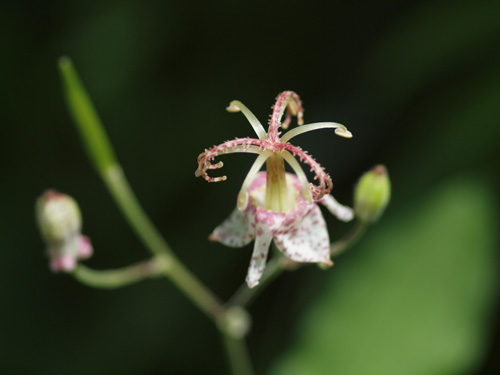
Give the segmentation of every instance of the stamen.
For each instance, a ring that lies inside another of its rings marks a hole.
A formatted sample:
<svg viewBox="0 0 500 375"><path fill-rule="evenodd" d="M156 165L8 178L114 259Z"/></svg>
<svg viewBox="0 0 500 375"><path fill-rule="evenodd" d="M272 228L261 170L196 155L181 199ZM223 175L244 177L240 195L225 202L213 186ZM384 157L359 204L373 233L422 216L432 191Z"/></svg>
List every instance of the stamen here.
<svg viewBox="0 0 500 375"><path fill-rule="evenodd" d="M299 180L301 184L301 193L305 201L309 204L313 202L311 192L309 188L309 182L302 168L295 158L287 151L284 149L280 155L284 158L294 171Z"/></svg>
<svg viewBox="0 0 500 375"><path fill-rule="evenodd" d="M313 193L313 197L316 201L322 198L325 194L329 194L333 188L333 184L330 177L323 169L320 164L315 161L313 157L299 147L293 145L289 143L283 143L284 149L296 154L299 158L302 161L310 166L317 177L319 182L319 186L312 185L311 183L310 188Z"/></svg>
<svg viewBox="0 0 500 375"><path fill-rule="evenodd" d="M301 125L303 124L303 113L301 101L299 96L295 92L291 91L285 91L278 95L276 102L273 108L273 112L271 116L268 135L268 139L273 142L279 141L278 130L280 125L281 119L286 108L288 107L291 115L296 115L298 118L298 124ZM290 122L286 117L284 124L286 129Z"/></svg>
<svg viewBox="0 0 500 375"><path fill-rule="evenodd" d="M253 113L244 105L238 100L235 100L229 103L231 104L225 109L229 112L233 113L241 111L247 119L253 128L257 135L259 139L263 139L267 138L267 134L264 128Z"/></svg>
<svg viewBox="0 0 500 375"><path fill-rule="evenodd" d="M258 156L249 171L243 183L237 198L237 205L238 209L242 211L245 210L248 204L248 190L256 175L260 170L263 165L266 161L273 153L269 151L264 151Z"/></svg>
<svg viewBox="0 0 500 375"><path fill-rule="evenodd" d="M284 143L288 142L292 138L303 133L319 129L332 128L336 129L335 132L338 135L347 138L351 138L352 135L347 129L344 125L332 122L322 122L318 123L303 125L293 129L289 131L281 137L280 141Z"/></svg>
<svg viewBox="0 0 500 375"><path fill-rule="evenodd" d="M211 164L208 168L209 169L219 169L223 167L223 162L221 161L215 164Z"/></svg>
<svg viewBox="0 0 500 375"><path fill-rule="evenodd" d="M209 182L214 182L223 181L228 177L224 176L217 178L213 178L207 175L206 170L217 169L222 167L224 163L220 162L213 164L209 161L222 154L233 153L251 153L258 154L262 153L260 145L261 141L256 139L244 138L225 142L222 144L207 150L198 156L198 167L195 173L196 177L202 177Z"/></svg>
<svg viewBox="0 0 500 375"><path fill-rule="evenodd" d="M282 128L286 130L289 126L291 122L292 114L289 108L288 108L286 112L286 116L285 119L281 125Z"/></svg>

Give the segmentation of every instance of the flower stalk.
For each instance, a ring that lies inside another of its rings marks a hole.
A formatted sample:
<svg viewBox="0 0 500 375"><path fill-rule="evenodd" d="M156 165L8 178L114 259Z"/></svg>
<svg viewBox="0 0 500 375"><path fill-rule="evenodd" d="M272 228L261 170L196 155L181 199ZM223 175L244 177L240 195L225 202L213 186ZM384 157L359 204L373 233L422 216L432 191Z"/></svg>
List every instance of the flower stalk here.
<svg viewBox="0 0 500 375"><path fill-rule="evenodd" d="M94 107L69 58L60 58L59 66L63 82L64 90L69 109L91 160L96 170L103 180L112 197L132 228L153 256L164 264L163 275L167 277L180 289L210 318L215 321L224 311L223 305L217 297L189 271L175 255L142 208L128 182L116 158L115 153ZM76 275L82 277L92 274L88 270L81 269ZM96 280L97 273L93 272L94 280ZM114 273L115 280L121 279Z"/></svg>
<svg viewBox="0 0 500 375"><path fill-rule="evenodd" d="M80 264L76 267L72 274L75 279L88 286L105 289L115 289L129 285L145 279L163 276L165 266L163 262L159 261L161 258L152 258L129 266L118 269L106 270L101 271L95 270Z"/></svg>

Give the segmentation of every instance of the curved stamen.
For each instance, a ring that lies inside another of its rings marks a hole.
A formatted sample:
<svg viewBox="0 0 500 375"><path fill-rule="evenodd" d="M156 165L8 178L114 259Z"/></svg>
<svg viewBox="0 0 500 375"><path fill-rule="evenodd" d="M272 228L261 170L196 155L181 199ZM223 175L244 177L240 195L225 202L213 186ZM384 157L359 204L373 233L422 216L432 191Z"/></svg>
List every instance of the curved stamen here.
<svg viewBox="0 0 500 375"><path fill-rule="evenodd" d="M296 115L298 119L298 124L301 125L303 124L303 111L301 101L299 96L295 92L291 91L287 91L280 93L276 100L271 117L269 126L268 139L273 142L279 141L279 137L278 130L280 126L280 122L284 112L287 107L290 112L290 116L292 115ZM284 124L285 124L285 130L288 126L290 122L287 114Z"/></svg>
<svg viewBox="0 0 500 375"><path fill-rule="evenodd" d="M248 204L248 190L256 175L260 170L263 165L266 161L273 153L269 151L264 151L257 157L249 171L243 183L237 198L237 206L240 211L245 210Z"/></svg>
<svg viewBox="0 0 500 375"><path fill-rule="evenodd" d="M280 155L284 158L294 171L299 180L301 184L301 193L304 199L308 203L312 203L312 197L311 192L309 188L309 182L302 168L295 158L290 153L289 151L283 150Z"/></svg>
<svg viewBox="0 0 500 375"><path fill-rule="evenodd" d="M230 105L226 109L227 111L232 113L241 111L247 119L253 128L257 135L259 139L263 139L267 138L267 134L264 128L253 113L244 105L238 100L230 101Z"/></svg>
<svg viewBox="0 0 500 375"><path fill-rule="evenodd" d="M210 160L222 154L233 153L251 153L258 154L262 153L262 149L259 146L260 140L249 138L243 138L230 141L224 143L207 150L198 156L198 167L195 173L196 177L202 177L209 182L217 182L226 180L227 176L216 177L214 178L207 175L206 171L210 169L218 169L223 166L222 162L211 164Z"/></svg>
<svg viewBox="0 0 500 375"><path fill-rule="evenodd" d="M347 138L351 138L352 135L347 129L344 125L332 122L319 122L321 123L316 123L304 125L293 129L289 131L280 138L281 142L285 143L294 137L303 133L319 129L334 128L337 135Z"/></svg>
<svg viewBox="0 0 500 375"><path fill-rule="evenodd" d="M330 177L324 170L322 166L311 156L306 152L299 147L293 145L289 143L284 143L282 147L290 152L295 156L298 156L301 161L307 164L311 167L311 170L315 175L319 182L318 186L311 184L310 188L311 188L313 195L314 200L318 200L322 198L325 194L329 194L333 188L333 184Z"/></svg>
<svg viewBox="0 0 500 375"><path fill-rule="evenodd" d="M291 122L292 116L292 111L290 110L290 106L288 106L286 112L285 116L285 120L282 122L281 127L286 130L289 126ZM300 123L299 125L301 125Z"/></svg>
<svg viewBox="0 0 500 375"><path fill-rule="evenodd" d="M223 167L223 162L221 161L219 162L218 163L209 165L208 169L219 169Z"/></svg>

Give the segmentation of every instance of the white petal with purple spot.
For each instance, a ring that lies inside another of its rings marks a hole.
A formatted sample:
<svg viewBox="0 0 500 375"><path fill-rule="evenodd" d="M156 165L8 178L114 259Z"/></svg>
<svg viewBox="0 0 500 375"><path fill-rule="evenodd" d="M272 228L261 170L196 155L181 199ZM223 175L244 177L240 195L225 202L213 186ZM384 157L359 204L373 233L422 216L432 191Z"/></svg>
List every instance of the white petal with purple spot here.
<svg viewBox="0 0 500 375"><path fill-rule="evenodd" d="M277 247L285 256L294 261L308 263L318 262L326 264L330 264L330 250L328 233L324 219L318 206L316 205L310 205L305 216L297 216L296 220L287 227L281 227L274 237Z"/></svg>
<svg viewBox="0 0 500 375"><path fill-rule="evenodd" d="M257 223L257 228L255 241L254 248L252 256L248 270L246 281L249 287L252 288L258 285L263 273L266 264L267 256L270 244L272 240L272 236L271 231L269 227L262 223Z"/></svg>
<svg viewBox="0 0 500 375"><path fill-rule="evenodd" d="M332 195L328 194L323 197L319 202L325 206L330 212L340 220L346 222L350 221L354 218L354 213L352 209L339 203Z"/></svg>
<svg viewBox="0 0 500 375"><path fill-rule="evenodd" d="M217 241L229 247L241 247L250 243L253 239L255 235L255 231L252 227L252 218L248 215L247 211L242 211L235 209L229 217L213 231L209 238L213 241Z"/></svg>

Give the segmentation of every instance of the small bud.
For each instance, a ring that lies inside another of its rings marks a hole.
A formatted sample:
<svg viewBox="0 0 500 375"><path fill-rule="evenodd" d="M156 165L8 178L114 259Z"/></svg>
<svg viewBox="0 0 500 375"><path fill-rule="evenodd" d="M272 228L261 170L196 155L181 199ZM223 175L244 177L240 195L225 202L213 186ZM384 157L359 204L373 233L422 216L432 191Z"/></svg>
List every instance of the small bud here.
<svg viewBox="0 0 500 375"><path fill-rule="evenodd" d="M89 258L92 254L92 246L89 238L81 234L81 214L78 206L75 200L69 196L53 190L48 190L42 196L38 198L36 205L36 213L39 229L47 247L47 254L50 259L50 268L55 272L71 272L76 266L78 260Z"/></svg>
<svg viewBox="0 0 500 375"><path fill-rule="evenodd" d="M390 199L391 188L390 181L387 172L386 167L382 165L377 165L369 171L363 174L358 183L355 189L354 198L354 208L356 216L362 221L370 223L375 222L381 215L385 209Z"/></svg>

